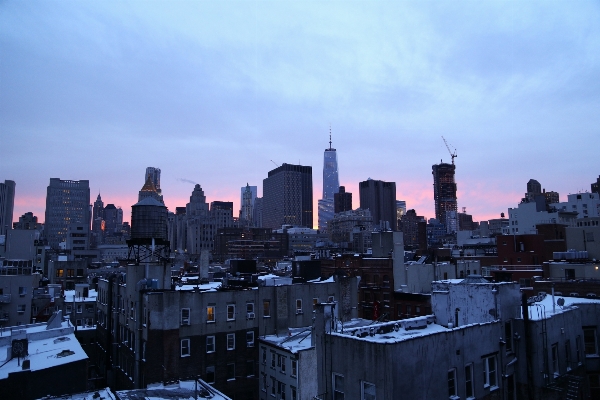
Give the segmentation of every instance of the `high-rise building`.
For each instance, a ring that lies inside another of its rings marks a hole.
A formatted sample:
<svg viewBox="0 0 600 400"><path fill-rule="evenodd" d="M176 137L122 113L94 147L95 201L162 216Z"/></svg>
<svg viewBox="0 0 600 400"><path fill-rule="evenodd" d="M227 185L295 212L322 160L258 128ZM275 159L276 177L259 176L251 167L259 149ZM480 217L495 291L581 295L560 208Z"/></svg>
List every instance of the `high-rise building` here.
<svg viewBox="0 0 600 400"><path fill-rule="evenodd" d="M596 182L591 184L591 192L594 193L600 193L600 174Z"/></svg>
<svg viewBox="0 0 600 400"><path fill-rule="evenodd" d="M393 230L397 229L396 191L396 183L370 179L359 183L360 209L369 209L371 212L374 226L378 226L382 227L389 224L389 228Z"/></svg>
<svg viewBox="0 0 600 400"><path fill-rule="evenodd" d="M139 202L148 197L151 197L160 202L164 204L163 198L159 193L154 183L154 181L151 175L147 175L145 184L143 186L138 195L138 202Z"/></svg>
<svg viewBox="0 0 600 400"><path fill-rule="evenodd" d="M324 232L327 228L327 221L332 220L335 210L335 205L334 196L339 190L339 179L338 172L337 153L335 148L332 148L331 133L330 134L329 148L325 149L324 153L323 174L323 186L322 197L318 202L318 226L320 231Z"/></svg>
<svg viewBox="0 0 600 400"><path fill-rule="evenodd" d="M340 186L338 193L334 193L334 213L338 213L352 210L352 193L345 191L345 186Z"/></svg>
<svg viewBox="0 0 600 400"><path fill-rule="evenodd" d="M267 178L263 180L263 227L277 229L286 224L303 227L313 228L313 212L312 167L299 165L295 165L284 163L279 167L270 171Z"/></svg>
<svg viewBox="0 0 600 400"><path fill-rule="evenodd" d="M66 241L68 228L71 223L87 225L87 231L89 231L90 219L90 192L88 180L62 180L58 178L51 178L47 190L44 233L49 245L56 248L61 242Z"/></svg>
<svg viewBox="0 0 600 400"><path fill-rule="evenodd" d="M432 166L435 207L435 218L442 223L446 223L447 218L446 211L457 211L457 186L455 182L455 164L440 163Z"/></svg>
<svg viewBox="0 0 600 400"><path fill-rule="evenodd" d="M18 230L35 230L42 231L42 224L38 222L38 217L34 216L32 212L28 212L19 217L19 221L13 224L13 229Z"/></svg>
<svg viewBox="0 0 600 400"><path fill-rule="evenodd" d="M6 235L8 230L12 228L13 222L14 199L15 195L15 189L16 183L11 180L5 180L4 183L0 183L0 235Z"/></svg>
<svg viewBox="0 0 600 400"><path fill-rule="evenodd" d="M158 195L162 196L162 193L160 185L160 179L161 171L159 168L151 167L147 167L146 170L145 177L145 181L150 177L157 191Z"/></svg>
<svg viewBox="0 0 600 400"><path fill-rule="evenodd" d="M538 181L534 179L530 179L527 184L527 188L526 197L528 201L534 201L535 197L536 196L542 194L542 189L541 185Z"/></svg>
<svg viewBox="0 0 600 400"><path fill-rule="evenodd" d="M247 186L241 188L240 209L240 220L242 220L246 226L253 226L253 216L255 201L257 197L257 186L250 186L247 182Z"/></svg>

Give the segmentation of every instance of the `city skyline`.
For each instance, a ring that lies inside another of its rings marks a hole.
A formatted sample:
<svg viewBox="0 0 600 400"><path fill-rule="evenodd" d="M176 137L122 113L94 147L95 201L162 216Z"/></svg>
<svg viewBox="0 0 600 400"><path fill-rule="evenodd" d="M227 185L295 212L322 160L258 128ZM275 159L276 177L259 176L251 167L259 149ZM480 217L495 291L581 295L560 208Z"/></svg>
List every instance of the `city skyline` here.
<svg viewBox="0 0 600 400"><path fill-rule="evenodd" d="M596 148L600 148L600 25L600 5L592 1L569 4L540 2L514 3L333 3L329 4L249 2L150 4L112 2L40 3L4 2L0 16L0 44L3 55L0 85L0 180L16 181L13 222L29 210L42 221L45 213L45 190L50 179L89 180L92 199L100 192L104 201L123 208L126 221L142 187L141 174L147 167L161 168L161 190L169 210L186 205L196 183L200 183L209 201L233 201L237 217L239 188L245 184L256 185L262 197L262 180L275 164L301 164L322 171L322 153L331 127L339 155L340 185L358 197L358 183L369 178L397 183L397 199L427 218L435 217L431 165L452 160L441 138L442 134L456 151L456 177L459 211L464 206L476 221L494 218L518 204L530 179L536 179L548 191L557 191L563 201L569 193L589 190L600 169ZM322 187L320 174L314 174L313 187ZM314 215L320 190L313 195Z"/></svg>

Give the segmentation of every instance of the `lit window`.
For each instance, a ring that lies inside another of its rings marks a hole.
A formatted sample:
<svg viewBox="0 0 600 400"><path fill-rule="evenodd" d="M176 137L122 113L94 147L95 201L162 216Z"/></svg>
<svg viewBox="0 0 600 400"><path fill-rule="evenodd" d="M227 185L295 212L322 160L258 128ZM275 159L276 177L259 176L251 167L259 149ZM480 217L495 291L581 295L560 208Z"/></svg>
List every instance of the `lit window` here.
<svg viewBox="0 0 600 400"><path fill-rule="evenodd" d="M235 320L235 306L234 304L230 304L228 305L227 306L227 319L228 321Z"/></svg>
<svg viewBox="0 0 600 400"><path fill-rule="evenodd" d="M376 389L375 385L364 381L362 383L361 391L362 391L361 395L361 399L364 400L375 400L376 398Z"/></svg>
<svg viewBox="0 0 600 400"><path fill-rule="evenodd" d="M190 356L190 339L182 339L181 342L180 347L181 345L181 357L185 357Z"/></svg>
<svg viewBox="0 0 600 400"><path fill-rule="evenodd" d="M207 306L207 323L214 322L215 322L215 306Z"/></svg>
<svg viewBox="0 0 600 400"><path fill-rule="evenodd" d="M206 351L207 353L211 353L215 351L215 336L207 336L206 339Z"/></svg>
<svg viewBox="0 0 600 400"><path fill-rule="evenodd" d="M270 301L268 300L264 300L263 303L263 316L266 317L270 317Z"/></svg>
<svg viewBox="0 0 600 400"><path fill-rule="evenodd" d="M318 298L313 298L313 311L316 310L316 307L319 301Z"/></svg>
<svg viewBox="0 0 600 400"><path fill-rule="evenodd" d="M233 333L229 333L231 334L227 334L227 350L234 350L235 348L235 334Z"/></svg>

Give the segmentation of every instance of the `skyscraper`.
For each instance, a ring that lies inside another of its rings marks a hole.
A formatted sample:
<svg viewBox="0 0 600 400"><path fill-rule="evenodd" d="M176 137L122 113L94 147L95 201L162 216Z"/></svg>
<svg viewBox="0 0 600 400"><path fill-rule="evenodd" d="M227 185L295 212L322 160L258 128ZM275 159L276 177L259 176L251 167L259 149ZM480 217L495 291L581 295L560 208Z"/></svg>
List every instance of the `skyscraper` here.
<svg viewBox="0 0 600 400"><path fill-rule="evenodd" d="M381 223L388 223L391 230L397 230L396 191L395 182L386 182L369 178L368 180L359 183L360 209L369 209L371 212L374 226L381 226Z"/></svg>
<svg viewBox="0 0 600 400"><path fill-rule="evenodd" d="M437 220L446 225L447 218L446 211L457 211L457 186L455 182L455 164L440 163L432 166L435 208L435 215Z"/></svg>
<svg viewBox="0 0 600 400"><path fill-rule="evenodd" d="M0 183L0 235L6 235L8 230L12 229L13 221L14 200L15 194L15 189L16 183L11 180L5 180L4 183Z"/></svg>
<svg viewBox="0 0 600 400"><path fill-rule="evenodd" d="M103 243L104 231L104 204L99 193L96 200L93 205L92 214L92 229L90 241L92 247L96 246Z"/></svg>
<svg viewBox="0 0 600 400"><path fill-rule="evenodd" d="M158 196L157 200L158 200L164 204L161 187L160 186L160 179L161 171L159 168L151 167L147 167L146 170L145 176L145 180L144 180L146 183L149 177L154 186L156 192Z"/></svg>
<svg viewBox="0 0 600 400"><path fill-rule="evenodd" d="M51 178L47 191L44 233L50 246L57 247L59 243L66 240L68 228L70 224L82 224L87 226L89 232L90 218L90 192L88 180L62 180L58 178Z"/></svg>
<svg viewBox="0 0 600 400"><path fill-rule="evenodd" d="M352 210L352 193L345 191L345 186L340 186L338 193L334 193L334 213L338 213Z"/></svg>
<svg viewBox="0 0 600 400"><path fill-rule="evenodd" d="M312 167L299 165L295 165L284 163L279 167L270 171L267 178L263 180L263 227L276 229L280 228L284 224L313 228L313 214Z"/></svg>
<svg viewBox="0 0 600 400"><path fill-rule="evenodd" d="M241 221L248 226L253 226L253 216L255 199L257 198L257 187L247 184L246 186L241 188L240 216Z"/></svg>
<svg viewBox="0 0 600 400"><path fill-rule="evenodd" d="M139 202L148 197L151 197L160 202L164 204L162 196L158 192L155 185L151 175L147 175L145 183L139 192L138 197L138 202Z"/></svg>
<svg viewBox="0 0 600 400"><path fill-rule="evenodd" d="M322 197L318 202L318 226L320 231L325 231L327 227L327 222L333 218L335 208L334 201L334 194L339 192L339 182L337 156L336 149L331 147L331 132L330 135L329 148L325 149L324 153L323 176L323 188Z"/></svg>

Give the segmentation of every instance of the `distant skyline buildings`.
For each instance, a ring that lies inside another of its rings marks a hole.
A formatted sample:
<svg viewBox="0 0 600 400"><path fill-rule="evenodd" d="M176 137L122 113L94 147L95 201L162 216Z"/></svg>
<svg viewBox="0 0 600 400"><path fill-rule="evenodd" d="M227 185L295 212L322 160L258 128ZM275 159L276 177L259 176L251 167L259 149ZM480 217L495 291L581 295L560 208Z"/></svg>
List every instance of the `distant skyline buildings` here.
<svg viewBox="0 0 600 400"><path fill-rule="evenodd" d="M257 197L257 186L250 186L247 182L247 186L241 187L240 206L239 217L245 224L249 226L253 226L254 216L254 211L255 201Z"/></svg>
<svg viewBox="0 0 600 400"><path fill-rule="evenodd" d="M0 183L0 235L6 235L8 230L12 229L13 221L14 204L16 183L11 180L6 180L2 183Z"/></svg>
<svg viewBox="0 0 600 400"><path fill-rule="evenodd" d="M440 163L432 166L433 184L433 191L435 207L435 218L441 223L446 224L448 211L458 211L457 200L457 186L455 180L455 164Z"/></svg>
<svg viewBox="0 0 600 400"><path fill-rule="evenodd" d="M312 167L285 163L268 172L268 177L263 180L263 194L262 209L263 227L267 228L280 229L285 224L313 228L313 198L312 175Z"/></svg>
<svg viewBox="0 0 600 400"><path fill-rule="evenodd" d="M379 180L374 180L370 178L365 181L359 183L359 187L360 209L370 209L374 227L381 226L381 223L388 223L391 230L397 230L396 187L395 182L387 182Z"/></svg>
<svg viewBox="0 0 600 400"><path fill-rule="evenodd" d="M59 178L50 178L50 183L47 188L45 220L44 234L50 246L56 248L61 242L66 241L69 225L74 224L83 224L89 231L91 218L90 213L90 192L88 180L62 180Z"/></svg>
<svg viewBox="0 0 600 400"><path fill-rule="evenodd" d="M339 190L339 179L337 153L335 148L332 148L331 133L330 131L329 142L329 147L324 151L322 191L322 197L318 201L318 229L323 232L327 230L327 222L333 218L335 207L334 200L334 196Z"/></svg>

